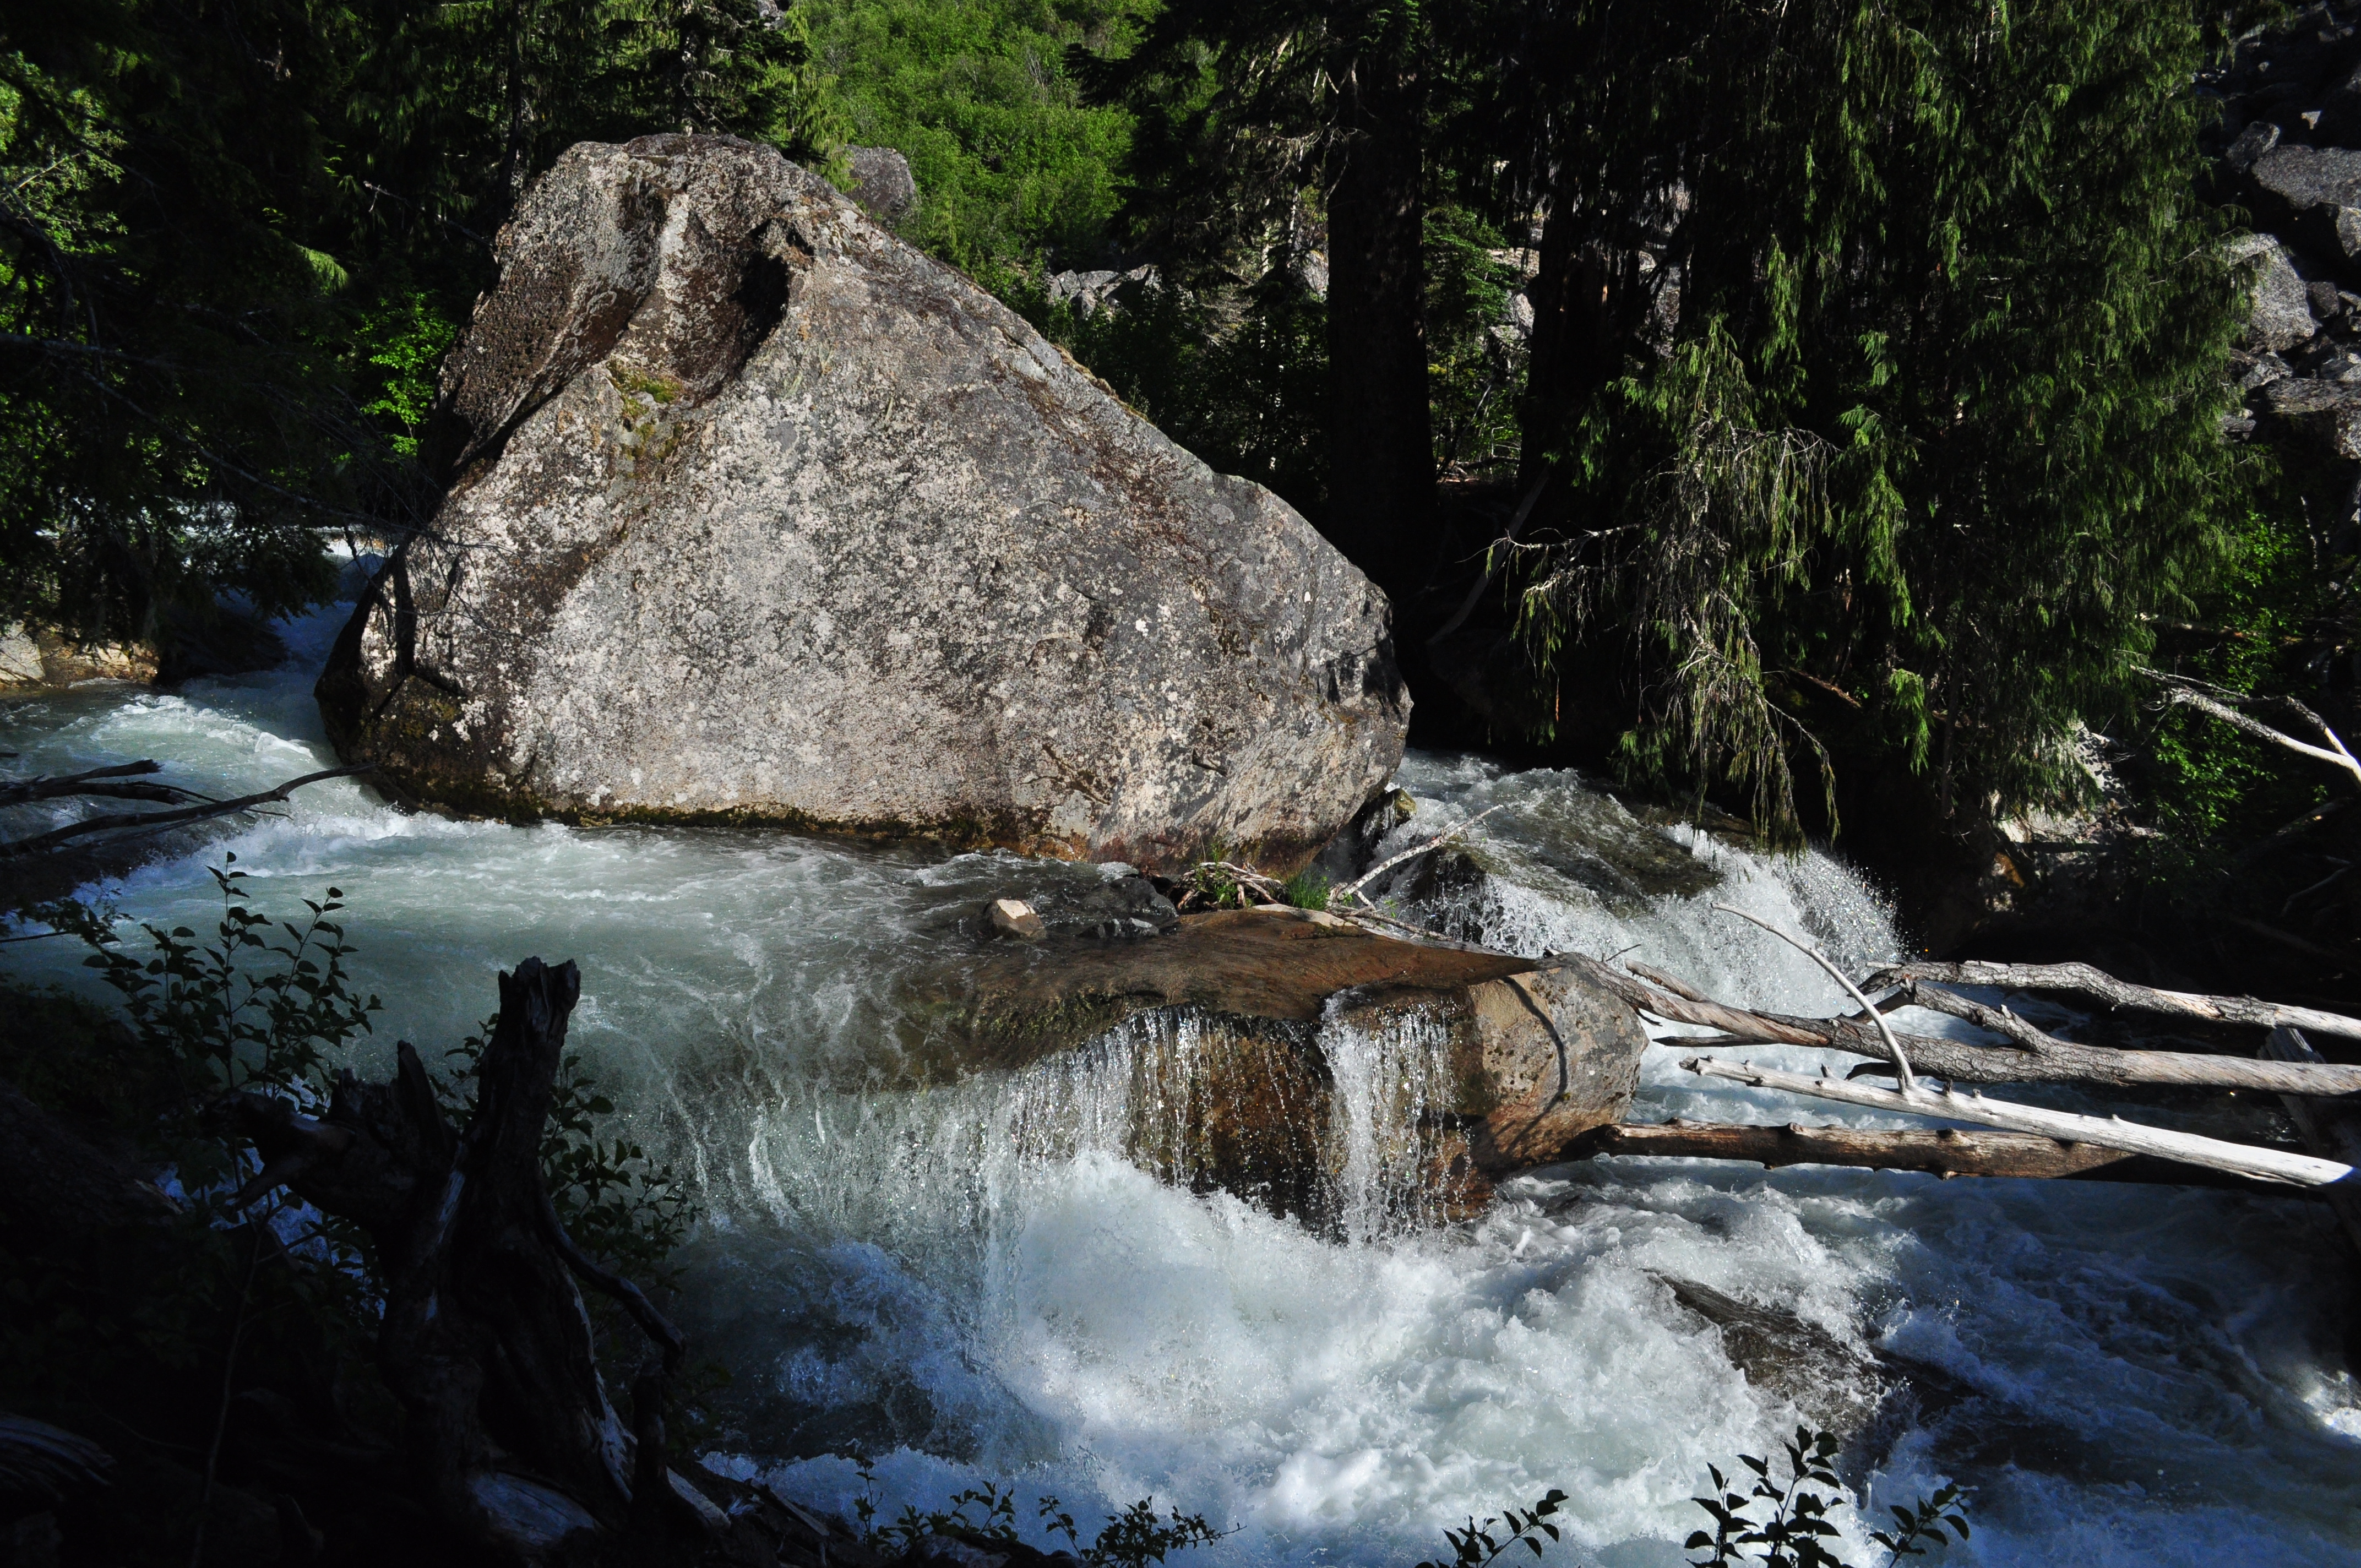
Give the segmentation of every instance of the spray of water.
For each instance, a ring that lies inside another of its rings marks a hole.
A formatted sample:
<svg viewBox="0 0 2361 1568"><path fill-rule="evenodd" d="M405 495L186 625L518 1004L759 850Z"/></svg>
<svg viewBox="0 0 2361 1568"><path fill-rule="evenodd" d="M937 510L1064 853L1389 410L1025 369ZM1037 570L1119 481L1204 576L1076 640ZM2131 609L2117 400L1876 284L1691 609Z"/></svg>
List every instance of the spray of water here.
<svg viewBox="0 0 2361 1568"><path fill-rule="evenodd" d="M2342 1365L2326 1224L2307 1207L2209 1192L1621 1161L1534 1174L1473 1221L1437 1223L1420 1186L1439 1056L1420 1032L1315 1031L1322 1093L1302 1102L1325 1188L1318 1221L1207 1180L1224 1153L1208 1110L1225 1047L1186 1014L1158 1014L1027 1074L906 1081L905 996L985 896L1042 897L1089 869L741 832L510 827L401 814L342 782L304 793L284 815L224 831L265 901L343 885L367 985L389 998L379 1039L449 1045L490 1007L492 970L532 952L584 964L576 1042L627 1109L631 1134L694 1172L709 1204L680 1307L700 1350L734 1367L725 1462L831 1508L855 1486L846 1446L876 1453L889 1504L928 1507L987 1476L1110 1510L1148 1493L1238 1529L1202 1564L1406 1563L1436 1553L1440 1526L1561 1486L1573 1495L1564 1560L1631 1568L1676 1563L1704 1465L1768 1445L1797 1417L1665 1283L1695 1280L1914 1370L1856 1458L1872 1505L1957 1475L1976 1484L1977 1542L1952 1559L1995 1564L2361 1562L2361 1402ZM1414 755L1400 774L1420 806L1388 851L1494 803L1465 874L1396 892L1414 915L1519 951L1629 952L1735 1001L1801 1013L1837 1009L1836 987L1775 939L1706 907L1720 898L1805 932L1857 972L1898 947L1876 894L1828 856L1775 859L1690 828L1645 821L1575 775ZM308 691L337 617L292 627L288 669L166 695L89 690L0 709L0 746L45 772L155 754L209 794L247 791L329 762ZM1823 1108L1688 1078L1653 1052L1635 1115L1824 1122ZM102 892L144 917L202 927L212 897L202 854L157 861ZM62 942L12 948L16 971L86 984ZM1817 1066L1817 1053L1763 1050L1763 1061Z"/></svg>

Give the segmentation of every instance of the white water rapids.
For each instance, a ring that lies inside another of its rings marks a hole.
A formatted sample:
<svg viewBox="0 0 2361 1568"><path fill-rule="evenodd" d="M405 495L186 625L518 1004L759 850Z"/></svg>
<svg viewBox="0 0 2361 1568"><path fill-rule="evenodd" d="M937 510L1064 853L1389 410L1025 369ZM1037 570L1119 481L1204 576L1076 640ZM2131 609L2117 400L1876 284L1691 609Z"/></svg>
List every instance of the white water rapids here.
<svg viewBox="0 0 2361 1568"><path fill-rule="evenodd" d="M332 883L344 890L362 984L388 1002L362 1068L382 1071L398 1036L434 1055L494 1006L493 972L531 953L583 966L574 1040L651 1150L693 1172L709 1215L690 1247L683 1317L700 1352L730 1365L725 1461L807 1502L843 1509L857 1488L848 1448L873 1453L887 1513L989 1478L1060 1498L1085 1523L1148 1493L1235 1531L1176 1564L1400 1563L1445 1553L1440 1529L1564 1487L1567 1536L1548 1562L1652 1568L1678 1563L1708 1464L1769 1450L1798 1413L1733 1365L1722 1334L1674 1299L1671 1278L1779 1310L1913 1372L1850 1453L1871 1519L1949 1477L1971 1484L1975 1539L1944 1561L1993 1564L2361 1563L2361 1394L2344 1367L2327 1221L2318 1205L2212 1191L1624 1160L1559 1168L1511 1183L1480 1219L1422 1227L1384 1168L1433 1067L1418 1042L1331 1039L1339 1225L1319 1234L1221 1194L1191 1195L1126 1163L1123 1130L1188 1080L1141 1064L1186 1058L1187 1022L1158 1021L1026 1074L911 1093L862 1086L869 1068L899 1049L893 980L963 940L987 896L1056 897L1096 880L1093 868L740 831L515 827L400 813L340 780L303 791L288 811L99 890L129 916L209 931L218 908L205 864L234 849L259 903L286 914ZM1706 908L1719 897L1808 931L1857 971L1896 949L1879 900L1831 858L1770 862L1689 830L1649 828L1567 773L1508 773L1480 761L1414 755L1400 776L1421 807L1389 849L1502 799L1480 834L1488 875L1417 906L1509 948L1630 952L1733 1001L1802 1014L1839 1010L1837 988L1771 937ZM330 763L309 689L341 609L296 624L287 668L164 695L95 688L0 707L0 744L19 773L158 756L176 780L230 795ZM1653 1050L1635 1119L1876 1120L1684 1074ZM63 940L5 948L12 972L87 986ZM1757 1060L1802 1067L1816 1053L1763 1049ZM1850 1556L1879 1563L1853 1513Z"/></svg>

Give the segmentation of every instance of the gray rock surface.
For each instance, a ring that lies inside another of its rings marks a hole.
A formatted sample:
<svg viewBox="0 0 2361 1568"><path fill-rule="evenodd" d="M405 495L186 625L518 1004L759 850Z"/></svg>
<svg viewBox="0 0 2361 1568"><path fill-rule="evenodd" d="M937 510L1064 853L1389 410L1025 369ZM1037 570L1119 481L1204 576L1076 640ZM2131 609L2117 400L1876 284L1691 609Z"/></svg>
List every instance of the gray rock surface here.
<svg viewBox="0 0 2361 1568"><path fill-rule="evenodd" d="M2339 260L2349 274L2361 267L2361 258L2353 247L2361 244L2361 150L2279 144L2256 159L2249 171L2258 213L2274 230L2287 233L2312 254Z"/></svg>
<svg viewBox="0 0 2361 1568"><path fill-rule="evenodd" d="M1276 868L1301 864L1383 784L1400 756L1409 699L1392 661L1386 599L1294 511L1257 485L1211 473L988 295L893 237L826 182L765 148L724 137L657 137L571 148L530 192L496 247L502 275L448 364L430 451L455 480L434 527L399 550L364 597L319 685L328 732L347 759L379 762L395 786L463 810L598 819L770 820L1170 867L1219 844Z"/></svg>
<svg viewBox="0 0 2361 1568"><path fill-rule="evenodd" d="M1067 270L1053 274L1045 280L1045 292L1051 304L1071 301L1085 320L1093 316L1101 307L1117 311L1145 292L1160 291L1163 285L1159 269L1150 263L1125 271L1104 269L1087 271Z"/></svg>
<svg viewBox="0 0 2361 1568"><path fill-rule="evenodd" d="M2305 378L2276 380L2262 388L2259 403L2273 418L2307 438L2315 447L2347 460L2361 459L2361 383Z"/></svg>
<svg viewBox="0 0 2361 1568"><path fill-rule="evenodd" d="M2266 352L2286 353L2308 342L2317 331L2306 283L2296 272L2284 246L2268 235L2242 236L2233 246L2233 256L2252 262L2256 276L2255 306L2246 335L2248 346Z"/></svg>
<svg viewBox="0 0 2361 1568"><path fill-rule="evenodd" d="M898 225L918 211L920 195L912 172L903 153L889 148L855 147L845 149L851 178L853 200L872 216L890 225Z"/></svg>

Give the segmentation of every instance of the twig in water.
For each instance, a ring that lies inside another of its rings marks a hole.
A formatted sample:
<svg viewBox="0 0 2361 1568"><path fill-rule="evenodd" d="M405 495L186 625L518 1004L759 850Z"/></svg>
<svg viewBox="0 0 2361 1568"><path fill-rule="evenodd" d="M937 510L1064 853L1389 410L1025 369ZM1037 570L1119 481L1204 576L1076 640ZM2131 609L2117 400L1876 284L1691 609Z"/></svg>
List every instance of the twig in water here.
<svg viewBox="0 0 2361 1568"><path fill-rule="evenodd" d="M225 801L214 802L162 812L110 814L93 817L28 839L0 843L0 858L19 857L60 848L74 839L103 831L159 828L233 814L264 804L285 801L293 790L315 782L373 771L375 762L317 771L282 783L272 789Z"/></svg>
<svg viewBox="0 0 2361 1568"><path fill-rule="evenodd" d="M1797 948L1830 975L1860 1006L1875 1025L1897 1070L1902 1096L1914 1099L1919 1092L1914 1075L1900 1044L1886 1019L1848 976L1814 945L1775 925L1735 906L1718 902L1711 907L1751 922Z"/></svg>
<svg viewBox="0 0 2361 1568"><path fill-rule="evenodd" d="M1339 890L1345 895L1359 897L1363 887L1384 872L1403 862L1433 850L1509 804L1502 801L1474 815L1432 839L1389 858L1370 870L1360 878Z"/></svg>

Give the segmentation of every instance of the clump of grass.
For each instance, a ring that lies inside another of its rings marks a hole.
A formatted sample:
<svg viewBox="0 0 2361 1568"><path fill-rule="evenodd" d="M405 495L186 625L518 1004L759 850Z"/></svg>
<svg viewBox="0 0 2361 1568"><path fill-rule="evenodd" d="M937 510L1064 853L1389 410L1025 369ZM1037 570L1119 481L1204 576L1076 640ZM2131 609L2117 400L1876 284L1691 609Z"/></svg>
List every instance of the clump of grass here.
<svg viewBox="0 0 2361 1568"><path fill-rule="evenodd" d="M1335 891L1326 876L1315 869L1308 868L1285 881L1280 890L1283 902L1294 907L1323 912L1329 910Z"/></svg>

